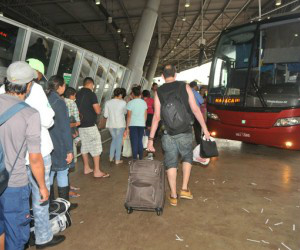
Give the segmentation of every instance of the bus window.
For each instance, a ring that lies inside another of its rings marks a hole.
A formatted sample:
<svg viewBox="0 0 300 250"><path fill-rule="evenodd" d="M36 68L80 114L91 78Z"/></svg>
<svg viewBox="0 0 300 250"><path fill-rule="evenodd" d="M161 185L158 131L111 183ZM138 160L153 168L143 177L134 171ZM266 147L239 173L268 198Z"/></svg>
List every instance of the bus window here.
<svg viewBox="0 0 300 250"><path fill-rule="evenodd" d="M254 95L251 97L253 90L251 91L251 85L249 89L250 94L247 99L246 105L250 107L261 107L263 102L263 106L272 107L291 107L300 106L299 98L300 94L300 43L299 20L289 20L289 22L279 22L262 25L260 29L260 36L257 47L259 48L257 55L259 61L258 65L252 67L251 72L256 72L255 76L251 76L251 81L254 81L257 86L257 94L260 96ZM260 97L260 102L254 100L256 98Z"/></svg>
<svg viewBox="0 0 300 250"><path fill-rule="evenodd" d="M219 105L221 99L227 101L227 98L233 97L240 102L226 103L226 105L241 105L246 88L252 48L255 35L256 25L253 25L245 27L239 29L223 33L216 50L215 57L213 61L212 69L210 79L209 88L210 94L217 95L209 99L209 101L215 103L216 97Z"/></svg>

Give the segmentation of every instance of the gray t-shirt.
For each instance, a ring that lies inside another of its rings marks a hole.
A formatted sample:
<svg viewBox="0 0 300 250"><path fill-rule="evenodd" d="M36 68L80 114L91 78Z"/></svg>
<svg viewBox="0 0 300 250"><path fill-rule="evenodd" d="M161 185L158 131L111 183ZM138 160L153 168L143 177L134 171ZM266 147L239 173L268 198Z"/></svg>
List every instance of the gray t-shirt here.
<svg viewBox="0 0 300 250"><path fill-rule="evenodd" d="M25 159L26 152L33 153L41 153L41 141L40 137L41 133L40 117L38 111L30 107L26 107L1 126L0 127L0 139L3 149L5 153L5 164L8 171L10 172L15 161L18 153L23 143L25 138L26 138L24 145L21 151L15 166L8 184L9 187L20 187L24 186L28 184L28 179L26 170ZM14 96L9 95L5 94L0 94L0 115L2 115L7 109L11 107L15 104L22 101L20 99Z"/></svg>

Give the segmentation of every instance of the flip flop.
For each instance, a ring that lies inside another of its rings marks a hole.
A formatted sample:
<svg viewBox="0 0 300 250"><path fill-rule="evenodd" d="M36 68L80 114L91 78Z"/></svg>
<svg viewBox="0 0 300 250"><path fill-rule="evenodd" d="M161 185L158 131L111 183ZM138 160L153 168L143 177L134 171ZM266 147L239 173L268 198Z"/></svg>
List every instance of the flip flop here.
<svg viewBox="0 0 300 250"><path fill-rule="evenodd" d="M78 187L70 186L70 190L75 191L79 191L81 189Z"/></svg>
<svg viewBox="0 0 300 250"><path fill-rule="evenodd" d="M72 198L76 198L80 197L80 194L76 193L77 192L70 191L69 193L69 197Z"/></svg>
<svg viewBox="0 0 300 250"><path fill-rule="evenodd" d="M85 175L87 175L93 172L93 170L91 170L87 172L84 172Z"/></svg>
<svg viewBox="0 0 300 250"><path fill-rule="evenodd" d="M111 175L107 173L103 173L105 174L101 176L94 176L94 178L109 178L110 176Z"/></svg>

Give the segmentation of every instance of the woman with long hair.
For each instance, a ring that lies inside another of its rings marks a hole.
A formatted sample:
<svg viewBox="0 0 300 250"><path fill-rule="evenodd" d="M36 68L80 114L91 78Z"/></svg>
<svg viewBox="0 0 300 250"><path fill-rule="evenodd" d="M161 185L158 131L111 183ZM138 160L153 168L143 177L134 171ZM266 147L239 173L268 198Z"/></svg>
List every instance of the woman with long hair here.
<svg viewBox="0 0 300 250"><path fill-rule="evenodd" d="M121 164L123 161L120 160L121 155L122 143L123 136L126 126L125 115L127 112L126 103L123 99L123 91L119 88L114 89L114 94L113 99L106 102L105 107L104 113L104 117L107 118L106 126L109 130L112 137L112 140L110 148L110 163L115 159L115 164Z"/></svg>
<svg viewBox="0 0 300 250"><path fill-rule="evenodd" d="M54 199L54 188L53 184L55 175L57 176L58 196L64 199L69 200L69 181L68 177L69 169L72 163L73 159L73 148L71 132L69 121L68 109L62 97L61 97L65 91L66 85L62 76L54 75L49 80L47 83L46 93L50 104L55 113L54 121L54 125L49 129L50 135L53 143L54 149L51 154L52 165L51 169L50 180L51 186L50 199ZM77 207L79 205L73 203L70 208L72 209Z"/></svg>

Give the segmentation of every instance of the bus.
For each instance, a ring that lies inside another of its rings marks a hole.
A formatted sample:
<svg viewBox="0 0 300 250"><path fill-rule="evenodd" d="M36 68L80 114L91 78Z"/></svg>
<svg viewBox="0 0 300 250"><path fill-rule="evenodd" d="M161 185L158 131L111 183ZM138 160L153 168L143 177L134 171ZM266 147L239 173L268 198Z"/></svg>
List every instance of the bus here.
<svg viewBox="0 0 300 250"><path fill-rule="evenodd" d="M220 35L213 58L209 79L207 102L207 121L209 130L214 137L221 138L294 150L300 150L300 12L281 16L273 17L224 30Z"/></svg>

